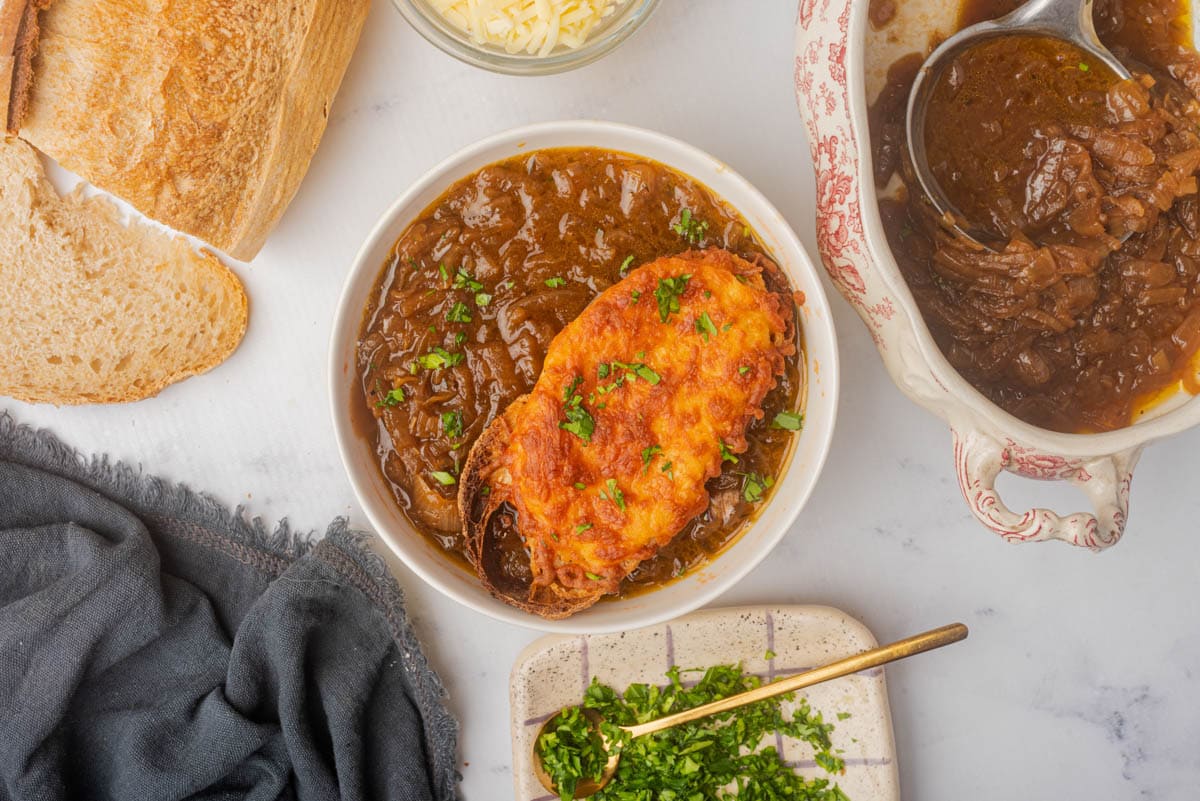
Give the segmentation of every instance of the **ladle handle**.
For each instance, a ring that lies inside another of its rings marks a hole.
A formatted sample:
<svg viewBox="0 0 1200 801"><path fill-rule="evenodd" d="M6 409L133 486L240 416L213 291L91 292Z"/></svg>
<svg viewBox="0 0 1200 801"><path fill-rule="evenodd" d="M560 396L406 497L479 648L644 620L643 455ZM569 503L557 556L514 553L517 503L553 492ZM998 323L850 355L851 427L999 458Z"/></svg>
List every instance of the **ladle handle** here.
<svg viewBox="0 0 1200 801"><path fill-rule="evenodd" d="M625 727L632 737L637 737L740 707L879 666L963 640L968 636L968 628L959 622L851 656L818 668L713 702L635 726Z"/></svg>
<svg viewBox="0 0 1200 801"><path fill-rule="evenodd" d="M1046 31L1064 34L1069 38L1081 31L1096 40L1092 15L1093 11L1093 0L1029 0L999 21L1025 25L1033 25Z"/></svg>

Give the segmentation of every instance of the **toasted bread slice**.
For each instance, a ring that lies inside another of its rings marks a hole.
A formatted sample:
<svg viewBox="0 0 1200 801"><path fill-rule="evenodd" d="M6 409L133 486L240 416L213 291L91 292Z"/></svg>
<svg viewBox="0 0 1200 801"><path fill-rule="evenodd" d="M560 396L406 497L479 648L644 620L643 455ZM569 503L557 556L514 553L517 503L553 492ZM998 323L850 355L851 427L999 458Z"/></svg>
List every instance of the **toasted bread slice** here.
<svg viewBox="0 0 1200 801"><path fill-rule="evenodd" d="M142 224L122 225L116 205L100 197L85 199L79 191L61 198L46 177L36 151L20 140L6 136L0 146L0 353L0 393L29 402L64 404L135 401L154 395L168 385L216 366L235 350L246 330L248 303L239 280L210 253L195 251L188 242Z"/></svg>
<svg viewBox="0 0 1200 801"><path fill-rule="evenodd" d="M552 340L533 391L513 401L472 446L459 481L459 502L468 555L485 587L506 603L549 619L564 618L620 591L621 582L644 561L651 558L710 505L707 483L749 446L745 435L751 421L763 418L763 401L785 371L787 358L797 352L793 298L775 264L748 262L720 249L660 258L641 267L602 293Z"/></svg>
<svg viewBox="0 0 1200 801"><path fill-rule="evenodd" d="M545 586L528 586L508 578L495 558L499 551L493 540L496 531L493 526L497 514L508 493L491 490L492 485L502 488L512 480L503 469L495 469L498 456L508 443L512 433L507 417L519 414L530 396L524 395L514 400L503 415L496 418L471 448L460 478L459 509L464 528L467 556L474 566L482 584L494 596L515 607L547 619L563 619L596 603L602 595L597 592L582 592L553 584Z"/></svg>

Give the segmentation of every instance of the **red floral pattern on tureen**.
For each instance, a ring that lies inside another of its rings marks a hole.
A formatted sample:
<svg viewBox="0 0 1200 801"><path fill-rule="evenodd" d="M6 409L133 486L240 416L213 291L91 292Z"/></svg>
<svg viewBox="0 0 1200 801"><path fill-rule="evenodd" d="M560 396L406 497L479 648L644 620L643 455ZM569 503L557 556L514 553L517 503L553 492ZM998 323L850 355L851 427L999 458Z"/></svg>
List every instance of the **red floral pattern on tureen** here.
<svg viewBox="0 0 1200 801"><path fill-rule="evenodd" d="M1141 449L1140 442L1119 451L1084 457L1059 456L1004 435L1004 426L986 421L952 390L923 351L911 318L919 314L901 294L893 291L876 266L881 258L870 243L886 248L881 232L868 233L863 210L864 198L873 203L874 187L868 155L860 149L868 134L851 100L852 84L861 83L862 75L849 73L855 44L850 37L865 36L867 0L799 0L797 23L798 31L794 76L798 102L806 124L816 178L817 243L823 263L834 284L865 321L896 383L919 403L952 422L955 432L955 458L961 489L973 513L985 525L1010 541L1062 540L1096 550L1115 543L1124 530L1131 474ZM1062 516L1041 508L1017 514L1004 506L995 488L995 478L1002 469L1035 479L1070 481L1085 490L1096 506L1096 515L1084 513Z"/></svg>
<svg viewBox="0 0 1200 801"><path fill-rule="evenodd" d="M806 48L796 57L794 77L797 94L808 105L806 117L812 156L817 176L817 235L820 252L827 270L843 295L861 309L866 285L857 265L866 258L863 237L863 224L856 183L859 166L856 139L849 125L838 123L836 111L849 108L846 77L846 35L849 25L850 5L846 4L837 20L837 36L831 40L819 34L810 39ZM800 26L805 27L821 17L814 14L820 2L820 12L828 12L833 0L804 0L800 7Z"/></svg>

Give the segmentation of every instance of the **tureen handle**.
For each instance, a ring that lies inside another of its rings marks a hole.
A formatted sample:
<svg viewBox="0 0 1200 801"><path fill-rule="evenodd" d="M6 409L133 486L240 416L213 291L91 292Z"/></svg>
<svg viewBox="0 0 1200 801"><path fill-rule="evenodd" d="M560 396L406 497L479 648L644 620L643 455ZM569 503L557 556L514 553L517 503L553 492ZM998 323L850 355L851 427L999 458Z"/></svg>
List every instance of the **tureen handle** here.
<svg viewBox="0 0 1200 801"><path fill-rule="evenodd" d="M1122 535L1127 517L1132 472L1142 449L1140 445L1115 454L1081 458L1070 458L1049 454L1008 440L1002 441L985 432L957 427L953 428L955 461L960 487L973 513L985 525L1008 541L1027 542L1057 539L1098 551L1116 543ZM1081 488L1092 501L1096 514L1080 513L1062 516L1048 509L1036 508L1020 514L1011 511L1000 498L995 486L996 479L1002 469L1024 477L1045 480L1065 480Z"/></svg>

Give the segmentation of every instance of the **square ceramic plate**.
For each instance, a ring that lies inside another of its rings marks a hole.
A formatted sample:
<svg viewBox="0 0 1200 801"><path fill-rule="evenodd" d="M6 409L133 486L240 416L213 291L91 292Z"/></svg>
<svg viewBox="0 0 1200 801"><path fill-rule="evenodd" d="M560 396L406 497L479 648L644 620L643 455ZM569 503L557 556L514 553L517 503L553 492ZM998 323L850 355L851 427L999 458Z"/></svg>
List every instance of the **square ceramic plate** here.
<svg viewBox="0 0 1200 801"><path fill-rule="evenodd" d="M673 665L687 668L742 661L744 668L770 681L872 648L877 644L869 630L844 612L824 606L785 606L703 610L671 622L625 633L587 636L548 636L533 643L519 656L512 673L510 690L515 794L518 801L548 801L552 799L534 777L530 762L533 739L542 723L565 705L577 704L593 676L619 689L636 682L666 684L664 673ZM811 706L836 725L832 736L835 749L842 749L847 772L836 780L852 801L898 801L899 788L893 735L883 670L879 668L813 687L804 692ZM812 762L812 749L804 744L776 737L786 759L806 776L828 776ZM838 712L851 715L845 720L837 721ZM769 650L776 656L766 659Z"/></svg>

